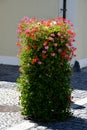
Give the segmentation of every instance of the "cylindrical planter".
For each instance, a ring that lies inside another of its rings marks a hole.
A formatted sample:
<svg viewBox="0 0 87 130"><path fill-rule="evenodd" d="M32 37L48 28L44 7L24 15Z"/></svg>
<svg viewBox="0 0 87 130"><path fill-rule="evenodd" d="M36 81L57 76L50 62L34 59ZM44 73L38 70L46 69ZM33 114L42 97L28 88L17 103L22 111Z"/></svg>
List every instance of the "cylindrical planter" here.
<svg viewBox="0 0 87 130"><path fill-rule="evenodd" d="M73 43L75 34L73 30L70 29L72 25L69 20L64 20L63 18L59 18L50 20L42 20L38 22L36 18L29 19L28 17L24 17L19 24L17 32L18 32L18 41L17 45L20 46L19 52L20 66L21 75L18 79L19 89L21 93L21 97L20 100L22 108L22 114L34 119L42 121L51 121L53 120L62 121L70 117L71 116L70 105L70 98L72 90L71 91L70 82L71 71L70 60L71 60L73 56L75 56L74 52L76 48L74 46L73 48Z"/></svg>

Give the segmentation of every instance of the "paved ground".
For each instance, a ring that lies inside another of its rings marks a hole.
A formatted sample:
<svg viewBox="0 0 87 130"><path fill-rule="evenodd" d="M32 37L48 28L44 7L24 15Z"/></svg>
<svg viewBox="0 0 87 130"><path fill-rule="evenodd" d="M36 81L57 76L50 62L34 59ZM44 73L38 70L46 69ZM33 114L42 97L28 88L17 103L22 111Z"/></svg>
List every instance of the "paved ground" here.
<svg viewBox="0 0 87 130"><path fill-rule="evenodd" d="M19 75L19 70L18 72L19 68L18 66L6 65L0 64L0 81L5 81L12 82L16 82L17 79Z"/></svg>
<svg viewBox="0 0 87 130"><path fill-rule="evenodd" d="M25 121L23 118L20 114L19 109L20 109L18 103L19 99L18 98L20 94L16 90L15 85L16 87L16 79L17 79L19 75L18 68L20 67L16 66L4 65L0 65L0 130L6 130L6 128L14 126L16 124L17 124L21 123ZM71 109L73 112L74 113L73 118L70 119L64 122L59 123L57 122L45 124L39 123L34 123L34 125L30 128L26 130L87 130L87 103L84 104L80 106L78 104L76 108L71 108ZM72 94L76 100L79 100L87 97L87 68L83 69L82 68L81 72L74 73L71 78L71 85L74 89L74 90Z"/></svg>

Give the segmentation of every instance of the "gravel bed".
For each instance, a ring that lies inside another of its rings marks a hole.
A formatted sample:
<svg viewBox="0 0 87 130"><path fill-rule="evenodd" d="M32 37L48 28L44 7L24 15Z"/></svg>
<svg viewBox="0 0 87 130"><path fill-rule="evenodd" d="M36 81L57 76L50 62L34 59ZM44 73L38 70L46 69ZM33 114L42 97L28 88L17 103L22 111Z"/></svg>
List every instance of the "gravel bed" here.
<svg viewBox="0 0 87 130"><path fill-rule="evenodd" d="M20 111L16 111L10 112L9 109L11 106L19 106L18 104L19 100L19 96L20 94L16 89L16 83L7 82L3 81L1 81L0 84L0 106L3 106L7 108L4 108L8 111L4 112L2 111L4 110L0 110L0 130L4 130L8 127L14 126L16 124L23 122L24 120L20 113Z"/></svg>
<svg viewBox="0 0 87 130"><path fill-rule="evenodd" d="M19 99L19 95L20 95L18 91L17 93L16 87L16 83L6 82L2 81L1 83L0 81L0 105L6 105L4 104L9 105L18 105Z"/></svg>
<svg viewBox="0 0 87 130"><path fill-rule="evenodd" d="M13 113L15 112L7 112L3 113L5 112L0 112L0 130L6 130L6 128L14 126L16 124L23 122L23 120L20 113L18 112Z"/></svg>

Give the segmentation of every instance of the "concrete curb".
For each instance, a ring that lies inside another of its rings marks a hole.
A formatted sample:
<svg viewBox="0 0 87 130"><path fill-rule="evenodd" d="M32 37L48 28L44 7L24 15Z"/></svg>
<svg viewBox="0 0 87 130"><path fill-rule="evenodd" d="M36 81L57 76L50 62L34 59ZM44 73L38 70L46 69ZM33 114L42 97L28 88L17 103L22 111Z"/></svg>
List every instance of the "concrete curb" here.
<svg viewBox="0 0 87 130"><path fill-rule="evenodd" d="M70 64L72 65L70 66L74 66L76 60L77 62L78 60L80 67L80 69L86 67L87 67L87 58L85 58L81 59L77 60L79 59L72 59Z"/></svg>
<svg viewBox="0 0 87 130"><path fill-rule="evenodd" d="M84 68L87 67L87 58L83 58L85 59L76 60L79 62L80 66L80 68Z"/></svg>
<svg viewBox="0 0 87 130"><path fill-rule="evenodd" d="M81 72L81 69L87 67L87 58L84 59L76 60L73 59L71 62L71 66L73 67L73 71L76 72Z"/></svg>

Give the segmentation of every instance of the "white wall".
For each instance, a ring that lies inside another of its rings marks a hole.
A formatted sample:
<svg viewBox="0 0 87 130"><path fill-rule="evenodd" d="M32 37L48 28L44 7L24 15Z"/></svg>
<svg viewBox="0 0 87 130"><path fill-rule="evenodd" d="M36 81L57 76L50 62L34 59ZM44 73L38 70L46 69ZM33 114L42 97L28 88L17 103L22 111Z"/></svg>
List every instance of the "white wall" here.
<svg viewBox="0 0 87 130"><path fill-rule="evenodd" d="M78 0L77 13L77 17L76 28L76 32L77 38L76 36L77 44L77 49L78 47L77 53L78 59L87 58L87 0Z"/></svg>
<svg viewBox="0 0 87 130"><path fill-rule="evenodd" d="M87 12L86 14L87 10L87 0L66 0L67 2L67 10L66 14L67 14L66 16L68 20L69 18L74 25L74 28L73 28L76 33L76 38L75 38L76 40L74 44L77 48L76 55L77 55L76 58L75 57L73 61L78 60L80 64L80 66L81 68L87 66ZM63 3L63 0L60 0L60 8L64 8L62 7ZM60 11L59 15L62 16L62 11Z"/></svg>
<svg viewBox="0 0 87 130"><path fill-rule="evenodd" d="M37 17L38 19L42 18L45 19L58 17L58 0L0 0L0 63L2 63L2 59L4 60L5 56L7 60L5 61L9 60L9 64L10 64L10 59L15 58L17 54L17 46L16 48L17 37L16 32L17 26L19 23L20 19L21 19L25 16L33 17ZM12 57L9 59L8 58L8 57ZM4 64L4 61L3 62Z"/></svg>
<svg viewBox="0 0 87 130"><path fill-rule="evenodd" d="M16 57L17 53L17 49L16 45L17 39L16 30L20 20L22 18L26 15L30 17L36 17L39 19L41 18L46 19L54 17L62 16L62 11L59 9L63 8L63 0L0 0L0 63L11 64L17 64L18 63L18 59ZM87 16L86 12L87 6L87 0L67 0L67 19L70 19L74 25L74 29L76 33L76 40L75 44L77 48L76 55L77 53L77 55L76 59L78 60L82 59L87 58L87 43L86 45L87 39L87 31L86 33L87 27L86 25L87 21ZM14 63L13 61L14 58ZM7 61L9 62L6 62Z"/></svg>
<svg viewBox="0 0 87 130"><path fill-rule="evenodd" d="M68 8L67 13L67 19L70 19L74 25L74 29L76 33L76 40L75 44L77 48L76 55L77 55L76 59L80 60L81 59L87 58L87 12L86 14L87 10L87 0L67 0L67 10Z"/></svg>
<svg viewBox="0 0 87 130"><path fill-rule="evenodd" d="M77 53L77 58L80 64L80 66L81 68L86 67L87 67L87 0L77 0L78 4L77 3L77 8L76 23L76 39Z"/></svg>

